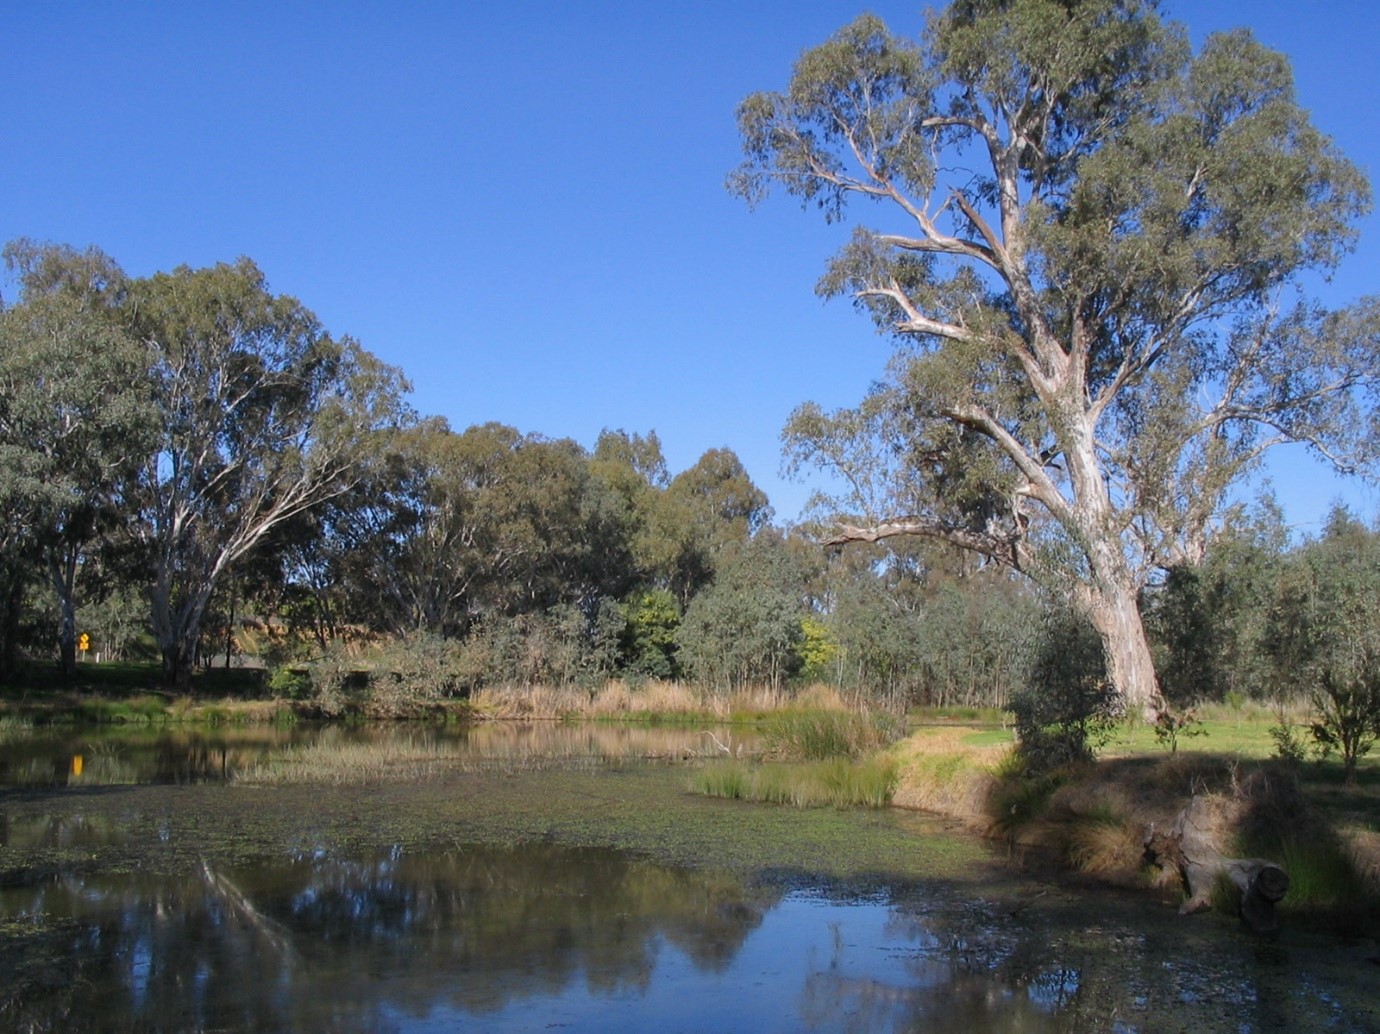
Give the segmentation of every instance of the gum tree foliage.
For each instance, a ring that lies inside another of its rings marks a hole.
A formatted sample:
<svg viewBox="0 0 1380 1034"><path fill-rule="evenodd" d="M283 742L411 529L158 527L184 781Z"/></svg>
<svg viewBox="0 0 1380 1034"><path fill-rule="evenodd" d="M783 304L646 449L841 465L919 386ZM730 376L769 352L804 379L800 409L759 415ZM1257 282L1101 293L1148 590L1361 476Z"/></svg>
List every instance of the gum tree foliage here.
<svg viewBox="0 0 1380 1034"><path fill-rule="evenodd" d="M676 475L658 499L651 516L649 533L645 541L645 554L657 585L673 592L682 607L713 580L717 567L727 551L744 543L770 522L772 512L766 495L753 482L737 455L727 447L707 450L693 466Z"/></svg>
<svg viewBox="0 0 1380 1034"><path fill-rule="evenodd" d="M670 590L654 588L633 592L622 605L624 623L621 633L620 650L624 668L630 675L662 679L675 678L681 670L677 660L677 636L681 621L680 607Z"/></svg>
<svg viewBox="0 0 1380 1034"><path fill-rule="evenodd" d="M184 687L189 683L204 612L217 586L278 525L346 491L359 478L377 433L410 417L401 399L406 386L399 372L383 364L349 338L333 339L297 299L271 294L263 274L249 259L202 269L181 268L130 283L126 305L133 330L149 351L148 375L159 415L157 443L140 466L136 529L147 551L153 628L168 683Z"/></svg>
<svg viewBox="0 0 1380 1034"><path fill-rule="evenodd" d="M1166 700L1175 707L1187 707L1203 701L1269 700L1278 695L1269 650L1270 615L1280 577L1288 559L1289 535L1281 510L1272 498L1265 498L1253 510L1229 513L1208 545L1205 557L1197 564L1176 565L1143 595L1142 605L1155 653L1156 667Z"/></svg>
<svg viewBox="0 0 1380 1034"><path fill-rule="evenodd" d="M91 572L101 540L119 524L132 473L150 440L153 414L144 371L144 350L121 324L118 312L124 296L125 277L115 262L95 248L84 250L17 239L6 247L3 259L20 286L18 303L0 313L0 512L0 562L10 586L21 587L31 564L43 570L57 601L56 640L61 671L68 676L75 672L79 575ZM2 670L13 668L13 635L4 634Z"/></svg>
<svg viewBox="0 0 1380 1034"><path fill-rule="evenodd" d="M1331 270L1353 243L1355 222L1370 204L1366 181L1297 106L1288 62L1241 30L1213 36L1193 55L1182 26L1162 21L1153 0L958 0L930 17L918 44L894 36L874 17L864 16L800 58L785 92L750 95L737 111L746 158L729 187L752 204L780 189L834 221L866 217L819 281L822 295L851 297L897 345L886 376L856 408L830 413L810 403L796 411L785 433L791 463L833 468L849 488L834 500L838 542L916 535L943 539L1039 579L1068 598L1095 624L1122 702L1153 712L1160 696L1136 597L1156 568L1200 559L1227 492L1277 442L1301 442L1343 470L1373 470L1377 302L1329 313L1294 293L1301 273Z"/></svg>
<svg viewBox="0 0 1380 1034"><path fill-rule="evenodd" d="M1289 557L1274 600L1269 640L1280 680L1308 691L1314 714L1311 732L1324 752L1337 751L1342 758L1347 785L1355 785L1357 760L1368 753L1380 732L1380 550L1380 535L1361 524L1344 508L1332 510L1321 538L1307 543Z"/></svg>
<svg viewBox="0 0 1380 1034"><path fill-rule="evenodd" d="M593 482L588 509L598 519L604 530L594 548L596 552L595 562L607 573L622 572L622 585L612 584L618 579L606 578L609 588L620 597L657 577L657 564L669 554L657 540L656 512L670 479L658 436L654 431L645 436L620 430L605 429L600 434L589 462L589 469Z"/></svg>
<svg viewBox="0 0 1380 1034"><path fill-rule="evenodd" d="M956 562L953 548L921 539L836 550L823 579L828 624L841 652L836 665L837 677L845 687L865 687L897 707L913 704L1000 707L1026 682L1043 602L1024 584L1005 570Z"/></svg>
<svg viewBox="0 0 1380 1034"><path fill-rule="evenodd" d="M803 592L804 577L796 557L780 536L766 530L726 553L712 584L695 596L686 610L678 634L679 658L691 677L716 690L726 692L757 684L779 688L796 667L795 648L801 636L801 620L805 611Z"/></svg>

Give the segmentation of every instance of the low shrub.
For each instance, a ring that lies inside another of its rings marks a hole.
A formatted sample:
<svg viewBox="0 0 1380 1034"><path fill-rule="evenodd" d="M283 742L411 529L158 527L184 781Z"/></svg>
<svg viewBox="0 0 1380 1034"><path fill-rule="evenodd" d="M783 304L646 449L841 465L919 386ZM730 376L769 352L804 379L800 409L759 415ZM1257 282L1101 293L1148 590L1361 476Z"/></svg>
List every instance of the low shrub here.
<svg viewBox="0 0 1380 1034"><path fill-rule="evenodd" d="M273 668L265 683L267 689L277 696L293 700L302 700L308 698L312 691L312 680L310 672L304 665L284 666Z"/></svg>
<svg viewBox="0 0 1380 1034"><path fill-rule="evenodd" d="M1118 699L1107 675L1101 642L1086 621L1070 614L1053 611L1047 620L1042 643L1026 684L1012 699L1009 706L1014 717L1020 753L1032 769L1048 770L1072 763L1091 761L1097 750L1110 739L1119 718Z"/></svg>

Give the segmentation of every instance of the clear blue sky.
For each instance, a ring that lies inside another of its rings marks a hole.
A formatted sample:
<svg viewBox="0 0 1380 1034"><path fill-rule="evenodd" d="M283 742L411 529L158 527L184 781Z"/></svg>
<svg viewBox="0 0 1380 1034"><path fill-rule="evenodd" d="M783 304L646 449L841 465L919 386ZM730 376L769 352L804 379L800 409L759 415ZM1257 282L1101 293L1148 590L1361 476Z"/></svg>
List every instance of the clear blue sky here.
<svg viewBox="0 0 1380 1034"><path fill-rule="evenodd" d="M420 412L445 416L457 430L490 419L591 446L602 427L658 432L673 472L714 446L734 448L785 521L796 516L810 489L779 479L779 432L793 407L812 398L829 408L855 403L882 369L888 347L845 302L823 304L812 291L826 259L848 233L781 199L751 213L722 187L739 156L733 109L749 91L783 87L795 57L868 8L898 32L917 32L923 3L777 0L529 0L392 3L9 2L3 5L4 160L0 162L0 234L102 247L134 274L251 256L277 292L299 296L335 334L348 333L410 376ZM1354 161L1380 178L1373 77L1380 7L1368 1L1168 0L1167 11L1201 35L1244 23L1293 60L1301 100ZM1380 495L1322 478L1305 463L1282 462L1273 474L1291 518L1307 531L1339 492L1369 518ZM1380 219L1370 218L1360 247L1328 290L1333 302L1379 291Z"/></svg>

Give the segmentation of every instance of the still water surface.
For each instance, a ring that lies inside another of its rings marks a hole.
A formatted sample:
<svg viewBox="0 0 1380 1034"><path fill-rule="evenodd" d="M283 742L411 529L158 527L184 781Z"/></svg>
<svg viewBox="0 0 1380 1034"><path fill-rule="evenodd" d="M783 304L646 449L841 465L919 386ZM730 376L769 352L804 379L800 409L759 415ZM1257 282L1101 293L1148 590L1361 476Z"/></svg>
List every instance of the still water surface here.
<svg viewBox="0 0 1380 1034"><path fill-rule="evenodd" d="M560 722L492 722L475 725L394 723L348 725L324 723L214 727L46 727L0 742L0 787L78 787L223 782L279 752L296 748L405 744L458 760L489 761L676 760L750 755L758 749L759 739L749 728L726 726L703 728Z"/></svg>
<svg viewBox="0 0 1380 1034"><path fill-rule="evenodd" d="M1069 888L998 866L971 879L876 873L841 879L830 867L743 871L668 863L651 852L527 836L512 844L449 842L287 848L255 858L142 868L99 864L133 834L117 817L167 807L167 793L80 783L90 770L84 762L75 784L0 793L0 923L24 953L0 974L0 1026L16 1030L439 1031L1366 1031L1380 1029L1373 949L1321 934L1287 930L1277 941L1261 941L1209 916L1185 920L1143 895ZM781 814L684 796L682 781L628 778L629 757L682 757L704 742L700 732L549 728L474 737L476 751L520 757L536 741L565 757L619 757L605 772L582 770L578 792L602 803L667 790L666 804L714 817L724 837L772 836L761 818ZM846 818L856 848L866 855L868 838L898 835L891 818ZM939 838L940 827L900 816L907 836ZM12 862L50 850L69 862L25 868ZM113 791L125 810L93 815L81 802L108 801ZM471 806L504 808L502 796L491 792ZM250 763L243 744L225 744L225 755ZM196 790L212 804L234 786ZM278 788L254 790L268 808ZM436 792L463 793L463 781Z"/></svg>

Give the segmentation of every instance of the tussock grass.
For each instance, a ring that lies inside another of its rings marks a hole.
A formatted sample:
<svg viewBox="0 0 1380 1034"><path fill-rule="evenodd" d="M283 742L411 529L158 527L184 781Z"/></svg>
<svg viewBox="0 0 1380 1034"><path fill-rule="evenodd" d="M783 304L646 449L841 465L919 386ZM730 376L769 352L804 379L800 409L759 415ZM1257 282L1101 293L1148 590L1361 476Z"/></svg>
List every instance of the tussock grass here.
<svg viewBox="0 0 1380 1034"><path fill-rule="evenodd" d="M785 758L805 761L838 758L855 759L885 747L896 739L900 731L898 724L888 715L859 711L835 710L788 710L772 715L764 720L762 731L769 750Z"/></svg>
<svg viewBox="0 0 1380 1034"><path fill-rule="evenodd" d="M613 679L599 687L506 686L484 688L475 692L470 700L477 717L493 719L566 720L586 719L601 720L754 722L787 711L830 712L846 713L863 709L850 703L834 688L815 684L795 692L767 687L751 687L726 695L686 683L654 680L636 685Z"/></svg>
<svg viewBox="0 0 1380 1034"><path fill-rule="evenodd" d="M751 773L747 765L737 762L719 762L697 770L691 782L691 790L706 796L730 799L751 798L753 781Z"/></svg>
<svg viewBox="0 0 1380 1034"><path fill-rule="evenodd" d="M699 769L692 780L692 789L707 796L751 800L797 807L859 807L880 808L889 804L896 786L897 772L893 759L878 756L861 761L851 761L841 758L798 764L775 763L752 766L735 762L721 762Z"/></svg>
<svg viewBox="0 0 1380 1034"><path fill-rule="evenodd" d="M1287 909L1313 907L1322 907L1331 909L1352 908L1366 897L1365 882L1346 847L1339 839L1327 836L1303 838L1290 836L1283 839L1278 856L1280 863L1290 876L1289 890L1281 906Z"/></svg>
<svg viewBox="0 0 1380 1034"><path fill-rule="evenodd" d="M1368 895L1380 902L1380 831L1350 829L1343 832L1344 846L1353 869L1364 886Z"/></svg>
<svg viewBox="0 0 1380 1034"><path fill-rule="evenodd" d="M1066 835L1062 853L1067 863L1077 871L1102 874L1134 871L1138 869L1144 852L1143 831L1124 814L1109 807L1104 807L1070 818L1065 827Z"/></svg>
<svg viewBox="0 0 1380 1034"><path fill-rule="evenodd" d="M924 727L892 746L889 753L898 767L898 785L892 801L898 806L932 812L958 819L979 828L988 827L987 802L997 782L997 773L1012 755L1009 742L988 743L972 741L973 730L961 727Z"/></svg>

